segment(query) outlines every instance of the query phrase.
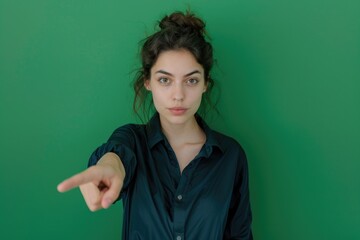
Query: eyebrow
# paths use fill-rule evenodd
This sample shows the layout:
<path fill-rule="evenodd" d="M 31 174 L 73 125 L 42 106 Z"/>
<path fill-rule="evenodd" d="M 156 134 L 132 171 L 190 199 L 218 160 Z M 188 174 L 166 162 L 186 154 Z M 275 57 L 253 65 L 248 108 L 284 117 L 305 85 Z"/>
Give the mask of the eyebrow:
<path fill-rule="evenodd" d="M 198 70 L 195 70 L 191 72 L 186 74 L 185 77 L 187 77 L 197 73 L 197 74 L 201 74 L 202 73 Z M 170 73 L 163 70 L 158 70 L 160 71 L 156 71 L 155 73 L 159 73 L 171 76 L 172 76 L 174 75 Z"/>

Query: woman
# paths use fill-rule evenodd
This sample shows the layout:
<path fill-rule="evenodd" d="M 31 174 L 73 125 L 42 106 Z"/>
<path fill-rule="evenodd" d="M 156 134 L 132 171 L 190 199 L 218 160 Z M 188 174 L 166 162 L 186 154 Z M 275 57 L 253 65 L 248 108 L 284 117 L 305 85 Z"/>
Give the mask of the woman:
<path fill-rule="evenodd" d="M 202 20 L 190 13 L 175 12 L 159 21 L 160 30 L 146 39 L 142 49 L 142 67 L 138 74 L 134 85 L 135 93 L 134 107 L 135 111 L 142 109 L 144 114 L 147 108 L 145 102 L 149 93 L 156 112 L 147 124 L 129 124 L 116 129 L 105 144 L 96 149 L 90 158 L 88 169 L 66 180 L 58 185 L 58 191 L 63 192 L 75 187 L 79 186 L 86 203 L 91 211 L 107 208 L 118 199 L 122 199 L 124 207 L 123 239 L 174 239 L 178 240 L 239 239 L 252 239 L 251 226 L 251 212 L 249 200 L 248 175 L 246 156 L 240 145 L 233 139 L 210 129 L 198 113 L 202 100 L 210 91 L 213 83 L 210 72 L 213 63 L 212 46 L 205 40 L 205 25 Z"/>

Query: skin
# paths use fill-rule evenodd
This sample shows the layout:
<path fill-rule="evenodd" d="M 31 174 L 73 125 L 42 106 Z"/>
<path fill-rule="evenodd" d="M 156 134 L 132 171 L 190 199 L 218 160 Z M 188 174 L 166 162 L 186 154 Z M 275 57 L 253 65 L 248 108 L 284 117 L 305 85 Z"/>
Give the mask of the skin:
<path fill-rule="evenodd" d="M 110 152 L 105 154 L 98 162 L 97 165 L 91 167 L 65 180 L 58 185 L 57 188 L 59 192 L 65 192 L 77 187 L 79 187 L 85 201 L 90 211 L 96 211 L 103 208 L 108 208 L 117 199 L 122 188 L 124 179 L 126 174 L 124 167 L 119 158 L 115 153 Z"/>
<path fill-rule="evenodd" d="M 194 115 L 197 111 L 201 103 L 202 95 L 206 90 L 206 85 L 203 68 L 189 51 L 183 50 L 169 50 L 160 54 L 157 60 L 151 69 L 150 79 L 145 80 L 144 85 L 146 89 L 152 92 L 154 106 L 159 113 L 162 130 L 167 138 L 177 157 L 181 173 L 199 152 L 206 140 L 206 136 L 197 123 Z M 119 157 L 115 153 L 109 152 L 100 159 L 97 164 L 61 182 L 57 187 L 59 192 L 65 192 L 74 188 L 79 187 L 86 203 L 88 207 L 91 211 L 96 211 L 103 208 L 108 208 L 118 197 L 122 188 L 126 173 L 123 165 Z"/>
<path fill-rule="evenodd" d="M 159 113 L 162 129 L 177 157 L 181 172 L 198 153 L 205 142 L 206 138 L 202 130 L 198 125 L 194 116 L 198 109 L 201 103 L 202 95 L 206 90 L 206 86 L 204 72 L 203 68 L 189 51 L 183 50 L 170 50 L 160 54 L 156 62 L 151 69 L 151 78 L 145 82 L 145 88 L 152 92 L 154 106 Z"/>

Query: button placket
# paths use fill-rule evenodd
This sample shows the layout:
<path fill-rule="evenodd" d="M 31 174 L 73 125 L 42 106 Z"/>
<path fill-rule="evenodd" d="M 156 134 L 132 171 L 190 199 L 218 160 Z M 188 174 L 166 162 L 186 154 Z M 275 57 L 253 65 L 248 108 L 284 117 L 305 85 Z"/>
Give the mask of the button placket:
<path fill-rule="evenodd" d="M 182 175 L 180 180 L 179 185 L 174 197 L 174 240 L 184 240 L 184 233 L 186 214 L 186 205 L 184 205 L 184 199 L 185 199 L 183 194 L 186 186 L 187 178 L 185 175 Z"/>
<path fill-rule="evenodd" d="M 178 240 L 184 240 L 184 234 L 180 233 L 176 233 L 175 238 L 173 239 Z"/>

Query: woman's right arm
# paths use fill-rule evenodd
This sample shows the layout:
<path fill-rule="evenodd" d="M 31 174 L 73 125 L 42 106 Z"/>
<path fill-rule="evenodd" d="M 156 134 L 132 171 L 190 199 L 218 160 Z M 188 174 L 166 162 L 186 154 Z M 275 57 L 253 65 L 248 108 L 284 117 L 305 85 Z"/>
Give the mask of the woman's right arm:
<path fill-rule="evenodd" d="M 118 155 L 112 152 L 108 152 L 100 158 L 96 165 L 90 167 L 84 171 L 73 176 L 65 180 L 58 185 L 57 188 L 59 192 L 65 192 L 75 187 L 79 187 L 86 203 L 88 207 L 92 212 L 104 208 L 108 208 L 111 204 L 117 200 L 122 189 L 126 173 L 124 166 Z"/>

